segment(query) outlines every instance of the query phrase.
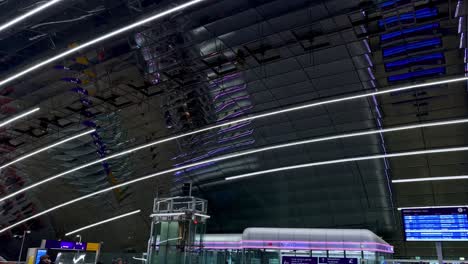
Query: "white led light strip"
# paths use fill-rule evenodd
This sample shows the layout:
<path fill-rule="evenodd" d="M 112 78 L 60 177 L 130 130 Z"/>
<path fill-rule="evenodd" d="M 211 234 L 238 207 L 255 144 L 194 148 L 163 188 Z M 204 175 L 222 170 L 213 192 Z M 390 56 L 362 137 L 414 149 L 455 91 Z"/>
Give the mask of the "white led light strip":
<path fill-rule="evenodd" d="M 97 191 L 77 198 L 50 208 L 34 215 L 19 221 L 0 230 L 0 234 L 14 227 L 51 212 L 86 199 L 109 191 L 153 178 L 162 175 L 189 168 L 209 163 L 223 160 L 237 156 L 240 154 L 236 155 L 229 155 L 211 159 L 175 168 L 159 172 L 138 178 Z M 376 155 L 350 158 L 326 161 L 291 166 L 258 172 L 241 175 L 229 178 L 233 179 L 241 177 L 247 177 L 262 174 L 291 169 L 296 169 L 300 168 L 325 165 L 343 163 L 347 162 L 387 158 L 419 155 L 443 153 L 466 151 L 468 151 L 468 146 L 463 147 L 447 148 L 415 151 L 390 154 Z"/>
<path fill-rule="evenodd" d="M 406 90 L 409 90 L 424 87 L 468 80 L 468 77 L 460 77 L 462 78 L 457 78 L 432 82 L 389 89 L 377 92 L 359 94 L 354 96 L 344 97 L 317 102 L 294 107 L 287 108 L 247 117 L 220 124 L 211 126 L 175 136 L 162 139 L 155 141 L 108 156 L 104 158 L 87 163 L 38 182 L 19 190 L 4 197 L 0 198 L 0 202 L 4 200 L 12 197 L 31 189 L 69 174 L 74 172 L 101 162 L 125 155 L 160 144 L 181 138 L 197 134 L 225 126 L 247 121 L 277 115 L 288 112 L 296 111 L 319 106 L 329 104 L 368 97 Z M 376 133 L 380 133 L 382 131 L 377 129 Z M 336 136 L 333 138 L 341 138 L 341 136 Z M 414 128 L 418 128 L 416 124 Z"/>
<path fill-rule="evenodd" d="M 30 110 L 13 117 L 1 122 L 0 123 L 0 128 L 5 126 L 15 121 L 25 117 L 34 113 L 40 110 L 40 108 L 35 108 L 31 110 Z"/>
<path fill-rule="evenodd" d="M 91 46 L 98 43 L 116 36 L 158 19 L 177 12 L 201 2 L 205 1 L 207 0 L 193 0 L 181 5 L 172 8 L 136 22 L 96 38 L 76 47 L 54 56 L 30 67 L 23 70 L 1 81 L 0 82 L 0 86 L 10 82 L 19 78 L 25 75 L 46 65 L 82 50 Z"/>
<path fill-rule="evenodd" d="M 105 223 L 111 222 L 125 217 L 140 213 L 142 211 L 140 210 L 136 210 L 125 214 L 124 214 L 111 218 L 86 226 L 75 230 L 67 233 L 66 232 L 65 236 L 68 236 L 79 232 Z"/>
<path fill-rule="evenodd" d="M 64 0 L 52 0 L 40 6 L 39 6 L 28 12 L 18 17 L 17 17 L 10 21 L 4 24 L 0 25 L 0 32 L 5 30 L 10 27 L 25 20 L 30 17 L 46 9 L 63 1 Z"/>
<path fill-rule="evenodd" d="M 442 121 L 418 124 L 375 130 L 371 130 L 325 137 L 299 141 L 255 149 L 220 157 L 217 159 L 223 160 L 248 155 L 271 150 L 300 145 L 326 141 L 368 135 L 400 131 L 420 128 L 468 123 L 468 119 L 458 119 L 456 120 Z M 35 183 L 17 191 L 0 198 L 0 202 L 13 197 L 22 193 L 59 178 L 79 170 L 101 162 L 106 160 L 131 153 L 141 149 L 149 147 L 153 145 L 165 142 L 174 139 L 172 138 L 168 138 L 141 146 L 94 161 L 74 168 L 51 177 Z"/>
<path fill-rule="evenodd" d="M 468 147 L 460 147 L 458 148 L 446 148 L 442 149 L 426 150 L 406 152 L 390 154 L 383 154 L 370 156 L 356 157 L 340 159 L 327 161 L 308 163 L 296 165 L 277 168 L 244 174 L 230 177 L 227 177 L 226 180 L 234 180 L 266 174 L 278 172 L 298 169 L 319 166 L 326 165 L 360 161 L 378 159 L 398 157 L 419 155 L 426 154 L 431 154 L 452 152 L 461 151 L 467 151 Z"/>
<path fill-rule="evenodd" d="M 60 145 L 75 139 L 92 133 L 95 132 L 95 128 L 76 135 L 70 137 L 55 143 L 39 149 L 29 153 L 21 156 L 9 162 L 2 165 L 0 165 L 0 170 L 5 168 L 16 163 L 26 159 L 40 153 Z"/>
<path fill-rule="evenodd" d="M 460 176 L 450 176 L 434 177 L 414 178 L 406 179 L 402 179 L 392 180 L 392 183 L 407 183 L 418 182 L 437 181 L 457 180 L 464 180 L 468 179 L 468 175 L 462 175 Z"/>

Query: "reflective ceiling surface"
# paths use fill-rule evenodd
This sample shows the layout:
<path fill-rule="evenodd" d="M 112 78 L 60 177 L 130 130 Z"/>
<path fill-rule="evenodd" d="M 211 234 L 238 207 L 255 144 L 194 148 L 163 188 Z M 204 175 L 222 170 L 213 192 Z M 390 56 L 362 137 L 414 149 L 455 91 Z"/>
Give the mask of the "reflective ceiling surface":
<path fill-rule="evenodd" d="M 39 106 L 40 111 L 0 130 L 0 164 L 91 128 L 97 131 L 0 170 L 0 197 L 77 166 L 156 140 L 218 123 L 304 104 L 413 84 L 465 76 L 465 1 L 409 0 L 405 1 L 313 0 L 208 0 L 139 27 L 50 64 L 0 88 L 0 120 Z M 103 241 L 109 251 L 144 250 L 147 242 L 153 198 L 180 195 L 182 183 L 192 182 L 194 195 L 209 200 L 210 233 L 239 233 L 250 227 L 367 228 L 395 246 L 396 256 L 433 255 L 434 245 L 427 243 L 404 243 L 399 207 L 467 204 L 468 186 L 464 180 L 405 183 L 391 183 L 397 179 L 467 175 L 466 151 L 357 161 L 275 172 L 228 182 L 225 178 L 263 170 L 314 162 L 381 154 L 466 146 L 467 123 L 369 135 L 298 145 L 210 163 L 166 174 L 100 194 L 28 221 L 0 234 L 0 242 L 11 246 L 0 250 L 0 254 L 13 255 L 19 242 L 11 236 L 31 228 L 31 243 L 44 237 L 57 238 L 76 228 L 126 212 L 141 209 L 142 214 L 81 233 L 88 241 Z M 143 176 L 240 151 L 308 139 L 467 117 L 467 89 L 465 81 L 339 102 L 242 122 L 156 145 L 76 171 L 0 203 L 0 227 L 5 228 L 19 221 L 72 199 Z M 185 1 L 129 0 L 68 0 L 0 33 L 0 72 L 2 80 L 20 70 L 110 31 L 180 4 Z M 35 7 L 40 1 L 0 1 L 0 21 L 6 21 Z M 443 245 L 446 254 L 457 256 L 467 244 L 449 243 Z"/>

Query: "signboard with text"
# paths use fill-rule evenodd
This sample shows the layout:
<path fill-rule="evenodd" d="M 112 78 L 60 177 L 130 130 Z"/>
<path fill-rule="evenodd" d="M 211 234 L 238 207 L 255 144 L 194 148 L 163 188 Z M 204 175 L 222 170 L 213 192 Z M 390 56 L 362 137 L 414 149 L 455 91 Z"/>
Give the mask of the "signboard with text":
<path fill-rule="evenodd" d="M 444 208 L 424 208 L 406 209 L 402 210 L 402 215 L 404 226 L 405 236 L 407 241 L 468 241 L 468 207 L 446 207 Z"/>
<path fill-rule="evenodd" d="M 282 264 L 318 264 L 317 259 L 316 257 L 309 257 L 291 256 L 283 256 L 282 259 Z"/>
<path fill-rule="evenodd" d="M 99 243 L 76 242 L 68 241 L 46 240 L 45 240 L 44 248 L 51 249 L 60 249 L 73 250 L 94 251 L 98 251 L 100 247 Z"/>
<path fill-rule="evenodd" d="M 356 258 L 341 258 L 323 257 L 319 257 L 319 264 L 358 264 L 358 259 Z"/>

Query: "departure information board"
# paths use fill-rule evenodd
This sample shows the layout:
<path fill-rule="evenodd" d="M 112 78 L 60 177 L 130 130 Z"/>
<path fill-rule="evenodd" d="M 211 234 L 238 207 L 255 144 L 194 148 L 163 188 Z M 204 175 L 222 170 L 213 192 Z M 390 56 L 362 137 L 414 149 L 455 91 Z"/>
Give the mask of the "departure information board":
<path fill-rule="evenodd" d="M 405 234 L 407 241 L 468 241 L 468 207 L 460 207 L 456 208 L 432 208 L 410 209 L 406 209 L 402 210 L 402 214 Z"/>

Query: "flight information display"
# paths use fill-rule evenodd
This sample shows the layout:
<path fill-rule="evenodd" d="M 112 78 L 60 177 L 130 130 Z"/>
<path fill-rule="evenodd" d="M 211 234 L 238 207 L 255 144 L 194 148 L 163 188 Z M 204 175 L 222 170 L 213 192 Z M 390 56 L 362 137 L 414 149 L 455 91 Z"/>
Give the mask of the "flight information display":
<path fill-rule="evenodd" d="M 406 239 L 408 241 L 468 241 L 468 207 L 460 207 L 456 208 L 432 208 L 410 209 L 406 209 L 402 210 L 402 214 Z"/>

